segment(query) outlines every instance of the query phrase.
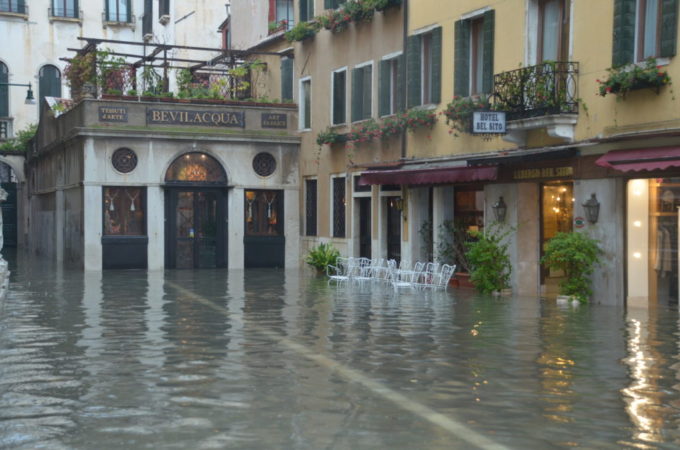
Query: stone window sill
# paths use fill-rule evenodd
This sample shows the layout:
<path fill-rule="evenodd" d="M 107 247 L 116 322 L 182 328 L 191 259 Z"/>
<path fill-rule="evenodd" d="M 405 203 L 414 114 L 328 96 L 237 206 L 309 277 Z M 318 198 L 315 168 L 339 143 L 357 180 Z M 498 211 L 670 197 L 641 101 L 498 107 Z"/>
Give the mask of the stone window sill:
<path fill-rule="evenodd" d="M 22 19 L 27 21 L 28 19 L 28 14 L 17 13 L 4 11 L 0 11 L 0 17 L 15 18 Z"/>

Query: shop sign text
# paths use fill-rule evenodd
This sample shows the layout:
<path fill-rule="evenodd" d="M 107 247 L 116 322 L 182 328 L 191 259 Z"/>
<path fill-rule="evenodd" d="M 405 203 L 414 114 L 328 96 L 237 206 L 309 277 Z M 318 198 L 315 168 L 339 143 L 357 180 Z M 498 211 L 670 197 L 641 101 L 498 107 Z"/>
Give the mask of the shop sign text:
<path fill-rule="evenodd" d="M 276 128 L 287 129 L 287 115 L 280 113 L 263 113 L 261 116 L 261 128 Z"/>
<path fill-rule="evenodd" d="M 163 110 L 151 108 L 147 110 L 147 124 L 185 125 L 219 127 L 236 127 L 245 128 L 245 114 L 242 112 L 228 112 L 184 110 Z"/>
<path fill-rule="evenodd" d="M 100 106 L 98 110 L 100 122 L 128 122 L 128 114 L 127 107 L 122 107 Z"/>
<path fill-rule="evenodd" d="M 569 166 L 567 167 L 551 167 L 547 168 L 525 169 L 518 169 L 513 172 L 513 179 L 518 180 L 540 178 L 548 178 L 571 177 L 573 176 L 573 167 Z"/>
<path fill-rule="evenodd" d="M 475 111 L 473 114 L 473 133 L 478 134 L 502 134 L 506 133 L 506 112 Z"/>

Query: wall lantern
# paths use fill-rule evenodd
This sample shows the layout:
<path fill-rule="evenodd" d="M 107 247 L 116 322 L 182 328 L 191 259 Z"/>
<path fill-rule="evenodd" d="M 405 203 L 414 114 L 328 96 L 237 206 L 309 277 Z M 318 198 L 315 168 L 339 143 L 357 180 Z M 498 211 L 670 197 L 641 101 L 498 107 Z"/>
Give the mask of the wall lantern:
<path fill-rule="evenodd" d="M 500 223 L 504 222 L 506 216 L 507 210 L 507 206 L 504 201 L 503 196 L 500 196 L 498 200 L 492 207 L 495 217 L 496 221 Z"/>
<path fill-rule="evenodd" d="M 402 211 L 404 206 L 403 199 L 400 197 L 392 197 L 390 201 L 390 206 L 400 211 Z"/>
<path fill-rule="evenodd" d="M 590 199 L 585 202 L 582 206 L 584 207 L 587 220 L 592 224 L 595 224 L 598 220 L 599 212 L 600 208 L 600 204 L 596 197 L 596 193 L 592 193 Z"/>

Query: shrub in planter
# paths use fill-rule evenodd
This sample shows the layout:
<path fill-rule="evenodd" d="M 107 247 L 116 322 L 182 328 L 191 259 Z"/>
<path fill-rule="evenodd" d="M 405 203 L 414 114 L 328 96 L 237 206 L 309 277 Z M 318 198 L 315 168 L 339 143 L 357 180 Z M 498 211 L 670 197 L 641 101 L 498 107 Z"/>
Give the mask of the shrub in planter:
<path fill-rule="evenodd" d="M 508 288 L 512 269 L 508 252 L 508 243 L 506 238 L 512 233 L 513 229 L 503 230 L 502 225 L 492 225 L 482 232 L 473 232 L 472 236 L 477 239 L 467 243 L 466 257 L 471 269 L 470 278 L 476 289 L 482 293 L 488 294 L 501 291 Z"/>
<path fill-rule="evenodd" d="M 337 259 L 340 255 L 339 251 L 330 243 L 322 243 L 310 250 L 305 260 L 305 262 L 316 269 L 320 273 L 326 270 L 328 265 L 337 265 Z"/>
<path fill-rule="evenodd" d="M 284 34 L 285 38 L 290 42 L 297 41 L 302 41 L 309 38 L 314 37 L 320 28 L 320 24 L 315 21 L 306 22 L 302 21 L 297 24 L 291 29 Z"/>
<path fill-rule="evenodd" d="M 384 11 L 391 7 L 399 6 L 402 4 L 402 0 L 366 0 L 375 10 L 380 11 Z"/>
<path fill-rule="evenodd" d="M 648 58 L 642 66 L 636 64 L 613 68 L 608 69 L 608 77 L 603 80 L 596 80 L 599 84 L 598 94 L 604 97 L 608 94 L 615 94 L 620 99 L 624 98 L 626 94 L 632 90 L 647 88 L 655 89 L 658 91 L 661 87 L 671 83 L 670 77 L 666 71 L 662 70 L 662 66 L 657 66 L 655 58 Z"/>
<path fill-rule="evenodd" d="M 316 142 L 319 146 L 327 144 L 328 145 L 344 142 L 347 140 L 346 135 L 335 132 L 332 128 L 327 128 L 325 131 L 321 132 L 317 135 Z"/>
<path fill-rule="evenodd" d="M 590 277 L 594 270 L 594 266 L 598 263 L 601 252 L 597 241 L 582 233 L 576 232 L 559 233 L 548 242 L 544 256 L 541 262 L 551 269 L 564 271 L 565 279 L 559 283 L 560 294 L 572 297 L 583 303 L 587 302 L 592 293 L 590 286 L 591 282 Z"/>

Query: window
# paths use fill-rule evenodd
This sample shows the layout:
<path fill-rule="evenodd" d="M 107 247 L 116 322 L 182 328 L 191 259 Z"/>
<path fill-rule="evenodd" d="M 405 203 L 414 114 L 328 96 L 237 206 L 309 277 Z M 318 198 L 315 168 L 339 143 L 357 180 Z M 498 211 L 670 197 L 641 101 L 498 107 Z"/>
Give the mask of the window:
<path fill-rule="evenodd" d="M 372 63 L 367 63 L 352 70 L 352 121 L 358 121 L 370 118 L 372 115 Z"/>
<path fill-rule="evenodd" d="M 106 21 L 113 22 L 121 22 L 128 23 L 132 21 L 131 16 L 131 9 L 130 0 L 106 0 Z"/>
<path fill-rule="evenodd" d="M 142 25 L 142 35 L 148 38 L 148 35 L 153 35 L 153 0 L 144 0 L 144 11 Z"/>
<path fill-rule="evenodd" d="M 317 236 L 317 180 L 313 179 L 305 179 L 305 236 Z"/>
<path fill-rule="evenodd" d="M 246 236 L 278 236 L 283 234 L 283 195 L 283 191 L 279 190 L 245 190 L 245 232 Z"/>
<path fill-rule="evenodd" d="M 9 106 L 8 89 L 10 87 L 3 83 L 9 83 L 9 74 L 8 67 L 4 63 L 0 62 L 0 118 L 5 117 L 9 117 Z"/>
<path fill-rule="evenodd" d="M 456 22 L 455 27 L 454 95 L 465 97 L 472 95 L 489 94 L 493 91 L 493 63 L 495 14 L 494 10 L 488 10 L 473 17 Z"/>
<path fill-rule="evenodd" d="M 665 1 L 657 0 L 614 0 L 613 47 L 612 65 L 615 67 L 643 60 L 650 57 L 671 57 L 675 55 L 677 43 L 678 2 L 674 0 Z"/>
<path fill-rule="evenodd" d="M 293 78 L 294 60 L 291 56 L 287 56 L 281 58 L 281 98 L 282 102 L 293 102 Z"/>
<path fill-rule="evenodd" d="M 393 114 L 404 108 L 403 101 L 403 80 L 402 69 L 404 62 L 403 55 L 383 59 L 380 64 L 379 106 L 379 116 L 385 116 Z"/>
<path fill-rule="evenodd" d="M 343 68 L 333 72 L 332 77 L 332 97 L 331 101 L 332 109 L 332 116 L 331 120 L 333 125 L 344 124 L 346 121 L 346 75 L 347 71 Z"/>
<path fill-rule="evenodd" d="M 145 201 L 146 189 L 139 187 L 103 187 L 103 197 L 104 235 L 133 236 L 145 235 Z"/>
<path fill-rule="evenodd" d="M 61 97 L 61 75 L 59 69 L 52 65 L 44 65 L 39 72 L 39 96 L 40 104 L 41 106 L 45 97 Z"/>
<path fill-rule="evenodd" d="M 314 0 L 300 0 L 300 21 L 307 21 L 311 20 L 314 16 Z"/>
<path fill-rule="evenodd" d="M 159 17 L 166 16 L 170 15 L 170 0 L 159 0 Z"/>
<path fill-rule="evenodd" d="M 537 62 L 548 61 L 568 61 L 569 14 L 566 0 L 539 0 L 538 6 L 539 10 L 538 35 Z"/>
<path fill-rule="evenodd" d="M 299 122 L 300 129 L 305 130 L 311 129 L 311 79 L 309 77 L 300 80 L 299 105 L 300 103 Z"/>
<path fill-rule="evenodd" d="M 332 237 L 345 237 L 345 207 L 346 203 L 345 186 L 345 177 L 332 177 Z"/>
<path fill-rule="evenodd" d="M 294 24 L 293 0 L 269 0 L 269 10 L 268 19 L 271 24 L 280 24 L 285 25 L 285 29 L 290 30 Z"/>
<path fill-rule="evenodd" d="M 78 0 L 53 0 L 52 5 L 51 15 L 55 17 L 79 18 L 78 7 Z"/>
<path fill-rule="evenodd" d="M 324 8 L 327 9 L 336 9 L 346 2 L 346 0 L 324 0 Z"/>
<path fill-rule="evenodd" d="M 21 14 L 27 14 L 26 6 L 24 0 L 0 0 L 0 12 L 7 12 Z"/>
<path fill-rule="evenodd" d="M 442 28 L 438 27 L 428 32 L 410 36 L 407 41 L 407 73 L 408 107 L 429 104 L 439 103 L 441 92 L 441 62 Z"/>

